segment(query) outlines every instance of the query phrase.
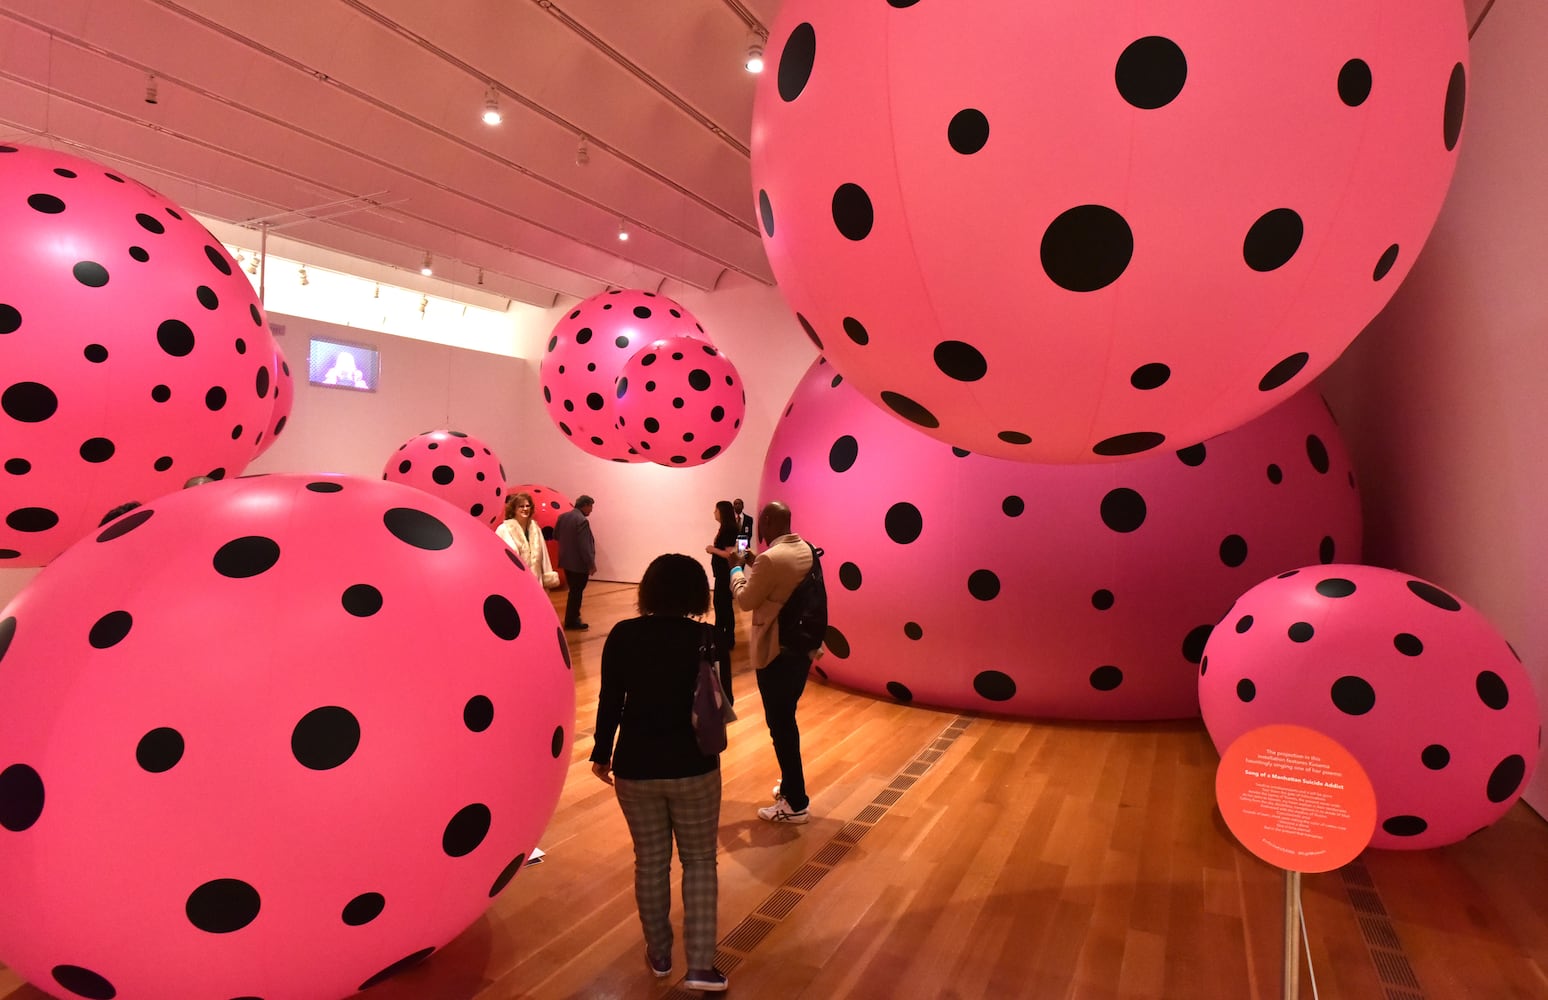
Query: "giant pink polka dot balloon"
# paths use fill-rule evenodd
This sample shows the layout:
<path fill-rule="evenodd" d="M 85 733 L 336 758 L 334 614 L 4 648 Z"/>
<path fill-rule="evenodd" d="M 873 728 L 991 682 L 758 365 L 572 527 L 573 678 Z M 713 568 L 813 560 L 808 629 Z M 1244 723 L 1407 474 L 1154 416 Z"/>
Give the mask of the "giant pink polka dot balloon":
<path fill-rule="evenodd" d="M 1312 728 L 1337 740 L 1357 757 L 1375 789 L 1378 813 L 1372 847 L 1423 849 L 1456 842 L 1498 820 L 1519 796 L 1536 766 L 1541 732 L 1540 705 L 1531 679 L 1507 642 L 1478 611 L 1432 583 L 1390 570 L 1358 565 L 1325 565 L 1293 570 L 1258 584 L 1242 594 L 1208 640 L 1198 682 L 1203 718 L 1217 748 L 1225 748 L 1246 731 L 1263 725 L 1285 723 Z"/>
<path fill-rule="evenodd" d="M 646 291 L 613 289 L 584 300 L 555 325 L 540 367 L 540 379 L 549 416 L 572 443 L 594 456 L 622 462 L 643 462 L 647 457 L 632 448 L 616 428 L 615 381 L 627 361 L 640 348 L 654 340 L 681 335 L 705 336 L 701 325 L 686 309 L 672 299 Z"/>
<path fill-rule="evenodd" d="M 1453 0 L 1312 0 L 1296 4 L 1072 2 L 840 3 L 788 0 L 768 38 L 775 68 L 758 83 L 751 145 L 753 178 L 764 246 L 781 290 L 814 341 L 862 392 L 939 439 L 984 454 L 1029 461 L 1086 462 L 1183 447 L 1239 425 L 1309 384 L 1381 309 L 1414 261 L 1438 213 L 1453 171 L 1464 106 L 1467 41 L 1462 5 Z"/>
<path fill-rule="evenodd" d="M 157 1000 L 173 997 L 258 997 L 333 1000 L 363 989 L 430 954 L 478 918 L 517 872 L 553 813 L 569 763 L 575 701 L 564 638 L 546 595 L 494 534 L 435 497 L 397 484 L 342 476 L 275 475 L 227 481 L 171 494 L 122 516 L 65 551 L 0 613 L 0 697 L 11 711 L 0 737 L 0 949 L 14 971 L 57 996 Z"/>
<path fill-rule="evenodd" d="M 503 467 L 495 453 L 481 440 L 460 431 L 442 429 L 419 434 L 405 442 L 388 459 L 382 474 L 383 479 L 417 487 L 439 497 L 487 525 L 496 525 L 502 520 L 505 477 Z"/>
<path fill-rule="evenodd" d="M 770 442 L 758 497 L 790 504 L 795 531 L 823 549 L 830 609 L 827 651 L 817 667 L 833 681 L 904 701 L 1027 716 L 1117 720 L 1197 716 L 1196 668 L 1211 627 L 1241 591 L 1266 575 L 1319 559 L 1358 558 L 1360 540 L 1359 502 L 1346 453 L 1330 414 L 1316 393 L 1303 393 L 1241 429 L 1179 451 L 1103 465 L 1040 465 L 979 456 L 936 442 L 865 399 L 826 363 L 817 363 L 800 383 Z"/>
<path fill-rule="evenodd" d="M 105 513 L 129 500 L 147 501 L 200 474 L 220 478 L 244 469 L 269 427 L 276 348 L 252 288 L 218 240 L 172 202 L 111 168 L 52 150 L 0 144 L 0 500 L 0 566 L 41 566 L 100 522 Z"/>
<path fill-rule="evenodd" d="M 628 442 L 654 463 L 670 467 L 686 467 L 704 464 L 722 453 L 735 438 L 745 413 L 745 390 L 732 362 L 706 341 L 693 337 L 675 337 L 650 343 L 638 351 L 624 366 L 617 380 L 615 407 L 618 427 Z"/>

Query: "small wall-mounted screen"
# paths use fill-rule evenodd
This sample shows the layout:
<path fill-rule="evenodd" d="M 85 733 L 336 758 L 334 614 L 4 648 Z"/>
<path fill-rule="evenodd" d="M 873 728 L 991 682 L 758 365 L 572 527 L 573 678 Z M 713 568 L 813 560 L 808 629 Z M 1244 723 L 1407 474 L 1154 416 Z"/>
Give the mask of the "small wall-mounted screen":
<path fill-rule="evenodd" d="M 377 350 L 362 344 L 312 337 L 309 343 L 309 382 L 314 385 L 338 387 L 363 391 L 376 391 L 380 372 L 380 358 Z"/>

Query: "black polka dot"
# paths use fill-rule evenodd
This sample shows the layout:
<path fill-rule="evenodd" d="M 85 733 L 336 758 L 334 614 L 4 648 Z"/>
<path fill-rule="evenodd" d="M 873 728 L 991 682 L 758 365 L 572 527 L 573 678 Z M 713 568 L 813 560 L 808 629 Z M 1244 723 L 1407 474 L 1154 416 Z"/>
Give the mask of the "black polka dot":
<path fill-rule="evenodd" d="M 28 765 L 18 763 L 7 766 L 0 774 L 0 827 L 12 832 L 21 832 L 30 828 L 40 817 L 44 808 L 45 792 L 44 784 L 38 772 Z M 6 619 L 14 625 L 15 619 Z"/>
<path fill-rule="evenodd" d="M 442 848 L 447 855 L 453 857 L 463 857 L 475 850 L 483 841 L 489 830 L 492 820 L 491 812 L 485 804 L 475 803 L 467 806 L 457 812 L 448 823 L 443 833 Z"/>
<path fill-rule="evenodd" d="M 1212 633 L 1214 625 L 1210 624 L 1202 624 L 1191 629 L 1184 639 L 1181 648 L 1182 654 L 1187 661 L 1194 664 L 1200 664 L 1206 645 Z"/>
<path fill-rule="evenodd" d="M 702 369 L 692 369 L 688 376 L 688 382 L 691 388 L 697 391 L 705 391 L 709 389 L 712 383 L 712 379 L 708 372 Z"/>
<path fill-rule="evenodd" d="M 1093 454 L 1110 457 L 1115 457 L 1137 454 L 1154 449 L 1164 443 L 1166 436 L 1157 432 L 1132 432 L 1103 439 L 1092 447 Z"/>
<path fill-rule="evenodd" d="M 1411 592 L 1426 602 L 1438 608 L 1449 611 L 1460 611 L 1462 606 L 1458 600 L 1448 593 L 1428 583 L 1417 580 L 1408 580 L 1406 586 Z"/>
<path fill-rule="evenodd" d="M 1091 687 L 1099 691 L 1111 691 L 1120 686 L 1123 680 L 1123 673 L 1120 668 L 1110 665 L 1100 666 L 1090 674 L 1089 681 Z"/>
<path fill-rule="evenodd" d="M 25 381 L 12 384 L 0 394 L 0 408 L 10 417 L 20 422 L 35 423 L 47 420 L 57 411 L 58 397 L 48 386 L 35 382 Z"/>
<path fill-rule="evenodd" d="M 114 1000 L 117 996 L 117 990 L 109 980 L 94 971 L 75 965 L 63 964 L 52 967 L 51 975 L 61 987 L 87 1000 Z"/>
<path fill-rule="evenodd" d="M 851 435 L 845 435 L 838 438 L 830 448 L 829 457 L 829 465 L 834 472 L 843 473 L 853 466 L 858 456 L 858 441 Z"/>
<path fill-rule="evenodd" d="M 874 224 L 874 210 L 868 194 L 862 187 L 853 183 L 844 183 L 835 190 L 831 207 L 833 220 L 841 235 L 852 241 L 864 240 L 870 233 Z"/>
<path fill-rule="evenodd" d="M 393 963 L 372 976 L 362 983 L 358 988 L 361 991 L 371 988 L 421 963 L 435 951 L 435 947 L 426 947 Z"/>
<path fill-rule="evenodd" d="M 137 246 L 132 246 L 127 250 L 130 257 L 136 261 L 141 263 L 148 262 L 150 255 L 144 248 Z"/>
<path fill-rule="evenodd" d="M 766 190 L 759 189 L 758 196 L 759 217 L 766 235 L 770 238 L 774 236 L 775 224 L 772 206 Z"/>
<path fill-rule="evenodd" d="M 1443 137 L 1445 148 L 1449 151 L 1454 149 L 1459 138 L 1463 120 L 1466 101 L 1466 74 L 1463 65 L 1459 62 L 1454 66 L 1449 79 L 1445 100 L 1443 122 Z"/>
<path fill-rule="evenodd" d="M 937 418 L 925 407 L 906 396 L 886 390 L 880 393 L 880 400 L 901 417 L 922 427 L 934 429 L 940 426 Z"/>
<path fill-rule="evenodd" d="M 1249 679 L 1244 678 L 1237 683 L 1236 688 L 1236 693 L 1239 700 L 1244 703 L 1249 703 L 1254 700 L 1256 693 L 1256 688 L 1254 683 Z"/>
<path fill-rule="evenodd" d="M 1499 711 L 1505 709 L 1509 702 L 1509 690 L 1504 680 L 1499 675 L 1492 671 L 1485 670 L 1478 674 L 1475 681 L 1475 688 L 1479 697 L 1488 708 Z"/>
<path fill-rule="evenodd" d="M 1330 468 L 1330 458 L 1325 445 L 1317 435 L 1308 435 L 1306 442 L 1306 450 L 1309 461 L 1315 470 L 1321 474 L 1326 474 Z"/>
<path fill-rule="evenodd" d="M 968 108 L 956 113 L 949 122 L 947 130 L 948 141 L 952 149 L 962 155 L 970 155 L 980 151 L 986 144 L 990 133 L 988 118 L 978 109 Z"/>
<path fill-rule="evenodd" d="M 1025 510 L 1025 502 L 1020 496 L 1011 495 L 1004 498 L 1001 505 L 1002 512 L 1007 516 L 1012 517 L 1019 517 Z"/>
<path fill-rule="evenodd" d="M 337 767 L 349 760 L 359 746 L 361 735 L 360 723 L 351 711 L 338 706 L 324 706 L 308 712 L 294 727 L 291 738 L 291 750 L 297 761 L 311 770 L 329 770 Z"/>
<path fill-rule="evenodd" d="M 1382 822 L 1382 829 L 1387 833 L 1394 836 L 1403 837 L 1417 836 L 1425 832 L 1428 827 L 1427 821 L 1417 816 L 1409 815 L 1399 815 L 1387 819 Z"/>
<path fill-rule="evenodd" d="M 1006 430 L 998 433 L 997 438 L 1006 443 L 1017 445 L 1026 445 L 1031 443 L 1031 437 L 1023 432 L 1013 431 Z"/>
<path fill-rule="evenodd" d="M 1419 656 L 1423 651 L 1423 643 L 1418 637 L 1408 633 L 1399 633 L 1394 638 L 1393 643 L 1398 652 L 1410 657 Z"/>
<path fill-rule="evenodd" d="M 195 343 L 194 334 L 187 324 L 175 319 L 170 319 L 159 324 L 157 332 L 157 341 L 162 350 L 169 355 L 177 357 L 187 356 L 193 350 Z"/>
<path fill-rule="evenodd" d="M 27 202 L 30 207 L 43 214 L 58 214 L 64 212 L 66 208 L 65 202 L 56 196 L 44 193 L 38 193 L 28 197 Z"/>
<path fill-rule="evenodd" d="M 911 640 L 917 641 L 921 639 L 923 634 L 922 627 L 916 622 L 910 621 L 905 623 L 903 629 L 905 636 Z"/>
<path fill-rule="evenodd" d="M 1376 695 L 1372 686 L 1365 679 L 1352 675 L 1346 675 L 1335 681 L 1331 687 L 1330 694 L 1334 706 L 1348 715 L 1364 715 L 1375 706 Z"/>
<path fill-rule="evenodd" d="M 1094 591 L 1091 598 L 1092 605 L 1096 610 L 1103 611 L 1109 610 L 1115 605 L 1115 596 L 1113 592 L 1104 588 Z"/>
<path fill-rule="evenodd" d="M 30 472 L 32 466 L 28 460 L 20 458 L 10 458 L 5 461 L 4 466 L 5 471 L 12 475 L 24 475 Z"/>
<path fill-rule="evenodd" d="M 1486 795 L 1492 803 L 1501 803 L 1510 798 L 1519 788 L 1525 776 L 1526 763 L 1521 755 L 1510 755 L 1505 758 L 1493 769 L 1487 784 Z"/>
<path fill-rule="evenodd" d="M 889 507 L 884 519 L 885 532 L 891 540 L 899 544 L 909 544 L 916 540 L 922 532 L 923 525 L 921 512 L 912 503 L 898 502 Z"/>
<path fill-rule="evenodd" d="M 908 687 L 897 681 L 888 681 L 885 686 L 887 693 L 898 702 L 905 704 L 911 703 L 913 699 L 912 693 Z"/>
<path fill-rule="evenodd" d="M 1356 586 L 1352 581 L 1342 578 L 1328 578 L 1318 582 L 1315 587 L 1316 593 L 1329 598 L 1342 598 L 1350 596 L 1356 592 Z"/>
<path fill-rule="evenodd" d="M 271 382 L 271 378 L 268 366 L 266 365 L 258 368 L 255 377 L 255 391 L 256 395 L 259 399 L 263 399 L 268 395 Z"/>
<path fill-rule="evenodd" d="M 59 515 L 55 512 L 43 507 L 25 507 L 10 511 L 5 520 L 6 525 L 16 531 L 32 533 L 47 531 L 59 524 Z"/>
<path fill-rule="evenodd" d="M 806 86 L 814 67 L 816 41 L 814 28 L 808 21 L 796 26 L 786 41 L 781 52 L 777 73 L 777 91 L 782 101 L 791 102 L 798 98 Z"/>
<path fill-rule="evenodd" d="M 556 626 L 555 630 L 555 634 L 557 638 L 558 646 L 567 669 L 573 669 L 571 658 L 568 646 L 562 626 Z"/>
<path fill-rule="evenodd" d="M 350 926 L 359 926 L 369 923 L 383 912 L 385 905 L 385 899 L 380 893 L 368 892 L 354 897 L 344 908 L 341 915 L 342 922 Z"/>
<path fill-rule="evenodd" d="M 205 250 L 207 257 L 216 269 L 228 276 L 234 273 L 225 253 L 220 249 L 212 245 L 206 245 Z"/>
<path fill-rule="evenodd" d="M 1179 450 L 1177 454 L 1179 460 L 1189 467 L 1197 467 L 1203 464 L 1206 458 L 1206 446 L 1202 443 Z"/>
<path fill-rule="evenodd" d="M 830 624 L 825 631 L 824 643 L 829 653 L 841 659 L 846 658 L 850 655 L 852 649 L 846 635 Z"/>
<path fill-rule="evenodd" d="M 1013 679 L 1005 673 L 995 670 L 985 670 L 977 674 L 973 680 L 974 690 L 982 697 L 990 701 L 1001 702 L 1010 700 L 1016 694 L 1016 685 Z"/>
<path fill-rule="evenodd" d="M 169 400 L 171 395 L 170 389 L 167 385 L 158 384 L 152 388 L 151 395 L 154 401 L 159 403 L 163 403 Z"/>
<path fill-rule="evenodd" d="M 949 340 L 938 343 L 933 352 L 934 361 L 939 371 L 956 381 L 969 382 L 980 380 L 987 372 L 987 362 L 983 355 L 971 345 L 961 341 Z"/>
<path fill-rule="evenodd" d="M 455 478 L 455 472 L 450 466 L 442 465 L 438 465 L 432 471 L 431 477 L 434 482 L 440 485 L 447 485 L 453 482 Z"/>
<path fill-rule="evenodd" d="M 1380 281 L 1389 273 L 1396 262 L 1399 254 L 1399 244 L 1393 243 L 1385 250 L 1374 267 L 1372 277 L 1374 281 Z"/>
<path fill-rule="evenodd" d="M 1233 534 L 1223 539 L 1219 547 L 1219 556 L 1222 563 L 1227 566 L 1233 568 L 1241 566 L 1246 560 L 1248 553 L 1248 547 L 1245 539 L 1239 535 Z"/>
<path fill-rule="evenodd" d="M 82 261 L 75 264 L 72 270 L 74 276 L 79 283 L 88 287 L 103 287 L 109 282 L 109 274 L 106 268 L 99 263 L 92 261 Z"/>
<path fill-rule="evenodd" d="M 483 604 L 483 616 L 490 630 L 499 638 L 509 641 L 517 638 L 521 629 L 521 620 L 516 608 L 508 599 L 501 595 L 496 594 L 487 596 Z"/>
<path fill-rule="evenodd" d="M 337 493 L 343 490 L 342 484 L 336 482 L 326 481 L 317 481 L 306 484 L 306 489 L 313 492 L 322 493 Z"/>
<path fill-rule="evenodd" d="M 1304 225 L 1299 214 L 1289 208 L 1278 208 L 1266 213 L 1253 223 L 1244 241 L 1243 256 L 1248 266 L 1257 272 L 1269 272 L 1285 265 L 1296 254 L 1304 235 Z"/>
<path fill-rule="evenodd" d="M 653 434 L 658 432 L 660 428 L 659 421 L 653 417 L 646 417 L 642 423 L 643 428 L 649 433 Z"/>
<path fill-rule="evenodd" d="M 791 457 L 785 457 L 781 463 L 778 476 L 780 482 L 783 483 L 787 481 L 792 471 L 792 461 Z"/>
<path fill-rule="evenodd" d="M 86 346 L 83 351 L 84 356 L 90 363 L 99 364 L 104 362 L 109 358 L 109 353 L 106 347 L 100 344 L 93 343 Z"/>
<path fill-rule="evenodd" d="M 1372 75 L 1369 65 L 1360 59 L 1350 59 L 1341 67 L 1337 80 L 1337 92 L 1343 103 L 1350 107 L 1358 107 L 1368 98 L 1372 87 Z"/>
<path fill-rule="evenodd" d="M 1115 82 L 1120 94 L 1126 102 L 1137 108 L 1151 110 L 1166 106 L 1179 95 L 1186 81 L 1187 61 L 1180 47 L 1170 39 L 1157 36 L 1148 36 L 1132 42 L 1119 57 L 1115 69 Z"/>
<path fill-rule="evenodd" d="M 9 616 L 0 620 L 0 661 L 3 659 L 14 637 L 16 629 L 16 616 Z"/>
<path fill-rule="evenodd" d="M 188 896 L 185 909 L 188 919 L 196 928 L 211 933 L 230 933 L 246 927 L 258 916 L 261 903 L 259 894 L 254 887 L 238 879 L 222 878 L 203 883 Z"/>
<path fill-rule="evenodd" d="M 1142 390 L 1153 390 L 1162 386 L 1169 380 L 1171 373 L 1170 367 L 1162 363 L 1150 363 L 1140 366 L 1131 373 L 1130 382 L 1134 388 Z"/>
<path fill-rule="evenodd" d="M 1127 268 L 1133 253 L 1133 234 L 1126 220 L 1116 211 L 1101 205 L 1082 205 L 1067 210 L 1054 219 L 1043 234 L 1040 247 L 1041 264 L 1049 279 L 1061 287 L 1074 292 L 1088 292 L 1098 290 L 1116 281 Z"/>
<path fill-rule="evenodd" d="M 377 613 L 383 607 L 383 596 L 377 588 L 368 584 L 361 583 L 350 586 L 342 594 L 341 603 L 344 609 L 350 614 L 357 617 L 369 617 Z"/>
<path fill-rule="evenodd" d="M 208 310 L 214 310 L 218 308 L 219 302 L 218 297 L 212 288 L 207 286 L 201 285 L 196 290 L 196 297 L 202 306 Z"/>
<path fill-rule="evenodd" d="M 721 445 L 713 445 L 703 451 L 700 455 L 701 461 L 707 461 L 717 455 L 721 450 Z"/>
<path fill-rule="evenodd" d="M 450 529 L 433 515 L 417 509 L 400 507 L 389 509 L 383 516 L 384 525 L 393 536 L 414 547 L 431 551 L 445 550 L 452 545 L 454 537 Z"/>
<path fill-rule="evenodd" d="M 564 728 L 561 726 L 556 726 L 552 734 L 550 747 L 551 755 L 554 759 L 558 759 L 562 754 L 565 738 Z"/>
<path fill-rule="evenodd" d="M 158 219 L 153 216 L 143 213 L 136 214 L 136 221 L 142 228 L 151 233 L 159 235 L 165 233 L 165 227 Z"/>
<path fill-rule="evenodd" d="M 1235 630 L 1238 634 L 1244 634 L 1250 630 L 1254 622 L 1254 616 L 1250 615 L 1243 615 L 1237 621 L 1234 626 Z"/>
<path fill-rule="evenodd" d="M 220 547 L 214 555 L 213 566 L 220 575 L 237 579 L 253 577 L 267 571 L 277 563 L 281 553 L 278 543 L 264 536 L 245 536 L 233 540 Z"/>
<path fill-rule="evenodd" d="M 150 773 L 162 773 L 168 771 L 180 761 L 185 751 L 185 744 L 182 736 L 177 730 L 167 727 L 161 727 L 147 732 L 138 742 L 136 750 L 136 760 L 141 768 Z"/>
<path fill-rule="evenodd" d="M 89 645 L 97 649 L 107 649 L 117 644 L 127 637 L 133 623 L 132 615 L 128 611 L 116 610 L 100 617 L 92 626 L 88 634 Z"/>
<path fill-rule="evenodd" d="M 1302 621 L 1293 623 L 1287 630 L 1288 637 L 1294 642 L 1303 643 L 1313 638 L 1315 631 L 1310 623 Z"/>
<path fill-rule="evenodd" d="M 1285 358 L 1268 371 L 1260 380 L 1258 387 L 1260 391 L 1268 392 L 1283 386 L 1301 372 L 1309 360 L 1309 355 L 1305 352 L 1299 352 Z"/>
<path fill-rule="evenodd" d="M 1135 490 L 1121 487 L 1110 491 L 1104 496 L 1100 506 L 1100 515 L 1103 522 L 1109 529 L 1121 533 L 1128 533 L 1137 530 L 1145 521 L 1147 510 L 1143 497 Z"/>
<path fill-rule="evenodd" d="M 970 574 L 968 581 L 968 589 L 971 596 L 980 601 L 989 601 L 998 596 L 1002 585 L 997 575 L 988 569 L 979 569 Z"/>
<path fill-rule="evenodd" d="M 1336 546 L 1334 539 L 1330 536 L 1326 536 L 1319 542 L 1319 561 L 1325 565 L 1335 562 Z"/>
<path fill-rule="evenodd" d="M 491 887 L 488 894 L 492 898 L 504 889 L 525 864 L 526 856 L 524 853 L 516 856 L 501 872 Z"/>
<path fill-rule="evenodd" d="M 1438 744 L 1432 744 L 1425 747 L 1421 753 L 1421 761 L 1426 768 L 1433 770 L 1442 770 L 1449 764 L 1451 757 L 1449 750 L 1445 746 Z"/>
<path fill-rule="evenodd" d="M 475 732 L 483 732 L 492 724 L 494 711 L 493 702 L 485 695 L 476 695 L 466 702 L 463 709 L 463 717 L 464 723 L 469 730 Z"/>
<path fill-rule="evenodd" d="M 839 569 L 839 579 L 842 586 L 849 591 L 856 591 L 861 587 L 862 575 L 858 565 L 847 561 L 842 563 Z"/>
<path fill-rule="evenodd" d="M 19 311 L 14 306 L 4 303 L 0 303 L 0 335 L 13 333 L 21 327 L 22 317 Z"/>
<path fill-rule="evenodd" d="M 209 389 L 206 394 L 205 401 L 206 408 L 213 412 L 221 410 L 226 405 L 227 399 L 227 394 L 224 387 L 216 386 Z"/>
<path fill-rule="evenodd" d="M 170 469 L 174 463 L 170 456 L 162 456 L 157 458 L 153 464 L 154 469 L 159 472 L 164 472 Z"/>

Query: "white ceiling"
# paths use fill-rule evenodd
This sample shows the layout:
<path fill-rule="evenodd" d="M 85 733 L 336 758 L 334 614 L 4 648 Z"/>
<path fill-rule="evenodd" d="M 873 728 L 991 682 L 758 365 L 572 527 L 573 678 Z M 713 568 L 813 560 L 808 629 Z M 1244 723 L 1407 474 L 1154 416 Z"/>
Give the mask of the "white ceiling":
<path fill-rule="evenodd" d="M 543 307 L 617 286 L 656 290 L 667 279 L 710 290 L 728 271 L 773 284 L 755 224 L 748 151 L 754 78 L 741 67 L 748 45 L 766 34 L 779 0 L 127 0 L 0 0 L 0 138 L 54 147 L 115 165 L 202 216 L 253 227 L 265 220 L 276 235 L 416 273 L 428 250 L 439 278 Z M 479 118 L 491 82 L 497 90 L 504 123 L 490 128 Z M 627 244 L 616 240 L 621 219 L 632 232 Z M 150 75 L 156 78 L 156 104 L 146 102 Z M 590 163 L 575 162 L 584 136 Z"/>

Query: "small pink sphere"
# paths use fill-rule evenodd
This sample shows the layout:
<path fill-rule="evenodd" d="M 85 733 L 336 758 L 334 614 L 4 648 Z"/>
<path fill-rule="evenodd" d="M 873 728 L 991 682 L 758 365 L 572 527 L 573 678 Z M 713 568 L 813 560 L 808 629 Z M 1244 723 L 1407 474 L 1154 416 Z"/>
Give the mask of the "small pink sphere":
<path fill-rule="evenodd" d="M 1197 681 L 1203 718 L 1217 748 L 1227 747 L 1245 731 L 1271 723 L 1315 728 L 1351 750 L 1370 777 L 1377 796 L 1378 826 L 1371 842 L 1377 848 L 1421 849 L 1453 843 L 1497 821 L 1520 795 L 1536 766 L 1541 728 L 1540 706 L 1531 679 L 1508 643 L 1478 611 L 1431 583 L 1395 571 L 1359 565 L 1321 565 L 1287 572 L 1245 591 L 1209 638 Z"/>
<path fill-rule="evenodd" d="M 1319 559 L 1359 558 L 1360 503 L 1346 452 L 1328 409 L 1315 393 L 1304 393 L 1236 431 L 1181 450 L 1105 465 L 1039 465 L 980 456 L 940 444 L 870 402 L 820 360 L 799 384 L 771 440 L 758 497 L 788 503 L 798 535 L 825 549 L 824 570 L 831 611 L 826 654 L 816 668 L 834 681 L 903 701 L 1025 716 L 1115 720 L 1192 717 L 1198 715 L 1197 668 L 1210 629 L 1245 587 L 1269 574 Z"/>
<path fill-rule="evenodd" d="M 128 501 L 147 502 L 198 474 L 219 478 L 242 472 L 269 430 L 275 370 L 275 344 L 251 286 L 219 241 L 177 205 L 115 170 L 53 150 L 0 143 L 0 490 L 0 566 L 41 566 L 97 525 L 108 511 Z"/>
<path fill-rule="evenodd" d="M 745 390 L 731 361 L 706 341 L 693 337 L 676 337 L 647 344 L 627 362 L 618 377 L 615 408 L 617 424 L 631 446 L 657 464 L 672 467 L 696 466 L 717 457 L 735 438 L 745 413 Z"/>
<path fill-rule="evenodd" d="M 417 435 L 400 446 L 387 461 L 382 475 L 383 479 L 416 487 L 442 499 L 487 525 L 497 525 L 502 518 L 505 476 L 502 464 L 490 448 L 480 440 L 460 431 L 436 430 Z"/>
<path fill-rule="evenodd" d="M 584 300 L 555 325 L 540 367 L 540 379 L 549 416 L 572 443 L 594 456 L 622 462 L 641 462 L 647 459 L 630 446 L 616 428 L 615 381 L 625 364 L 639 348 L 652 341 L 674 336 L 705 336 L 701 325 L 684 307 L 669 298 L 641 290 L 615 289 Z"/>
<path fill-rule="evenodd" d="M 761 234 L 778 286 L 809 335 L 861 392 L 938 439 L 986 455 L 1036 462 L 1098 462 L 1183 447 L 1238 426 L 1312 383 L 1385 304 L 1414 262 L 1438 214 L 1453 173 L 1465 106 L 1468 24 L 1457 0 L 1325 0 L 1245 6 L 1235 0 L 1156 4 L 1111 0 L 1055 3 L 786 0 L 768 36 L 771 70 L 759 77 L 751 137 L 751 168 Z"/>
<path fill-rule="evenodd" d="M 565 640 L 546 595 L 497 537 L 439 499 L 397 484 L 343 476 L 274 475 L 231 480 L 170 494 L 120 517 L 65 551 L 0 613 L 0 698 L 13 711 L 0 736 L 0 953 L 18 974 L 61 997 L 272 997 L 337 1000 L 424 958 L 476 920 L 518 871 L 553 813 L 566 774 L 574 720 L 574 691 Z"/>

